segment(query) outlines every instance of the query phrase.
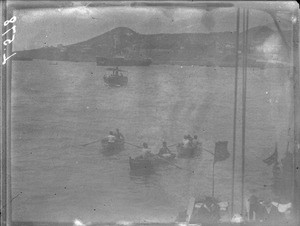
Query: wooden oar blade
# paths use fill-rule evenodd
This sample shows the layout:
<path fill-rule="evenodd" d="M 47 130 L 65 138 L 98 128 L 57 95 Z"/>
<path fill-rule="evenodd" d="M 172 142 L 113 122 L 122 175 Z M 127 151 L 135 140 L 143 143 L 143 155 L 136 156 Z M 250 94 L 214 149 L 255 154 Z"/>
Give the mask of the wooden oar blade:
<path fill-rule="evenodd" d="M 194 172 L 194 171 L 187 169 L 181 167 L 165 159 L 164 158 L 157 155 L 156 154 L 157 157 L 165 161 L 166 162 L 170 163 L 169 164 L 174 166 L 180 169 L 185 170 L 190 172 Z"/>
<path fill-rule="evenodd" d="M 83 146 L 84 147 L 91 144 L 96 143 L 102 140 L 101 138 L 100 140 L 98 140 L 88 143 L 80 145 L 78 146 Z"/>
<path fill-rule="evenodd" d="M 142 148 L 142 147 L 135 145 L 131 143 L 123 141 L 125 142 L 123 143 L 125 143 L 138 148 Z"/>

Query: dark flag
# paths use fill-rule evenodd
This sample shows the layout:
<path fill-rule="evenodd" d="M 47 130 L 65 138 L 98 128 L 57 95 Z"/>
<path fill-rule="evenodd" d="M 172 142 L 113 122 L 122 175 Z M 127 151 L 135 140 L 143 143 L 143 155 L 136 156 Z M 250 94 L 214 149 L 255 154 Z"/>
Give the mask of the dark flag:
<path fill-rule="evenodd" d="M 228 141 L 218 141 L 220 142 L 216 142 L 215 147 L 214 159 L 214 163 L 218 162 L 219 161 L 223 161 L 227 159 L 228 157 L 229 159 L 230 153 L 228 151 L 227 145 L 228 147 Z"/>
<path fill-rule="evenodd" d="M 277 162 L 278 162 L 278 156 L 277 145 L 276 145 L 274 153 L 269 157 L 263 160 L 263 162 L 267 164 L 268 166 L 273 164 Z"/>

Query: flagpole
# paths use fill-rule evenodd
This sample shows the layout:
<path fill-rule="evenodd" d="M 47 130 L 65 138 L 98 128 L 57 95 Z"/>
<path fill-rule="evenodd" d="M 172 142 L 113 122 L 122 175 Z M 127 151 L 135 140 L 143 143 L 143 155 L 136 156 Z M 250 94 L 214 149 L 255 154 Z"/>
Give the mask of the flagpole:
<path fill-rule="evenodd" d="M 246 129 L 245 131 L 246 123 L 246 108 L 247 80 L 247 61 L 248 41 L 248 30 L 249 10 L 247 10 L 247 14 L 245 8 L 243 11 L 243 71 L 242 92 L 242 174 L 241 199 L 241 211 L 242 217 L 244 214 L 244 187 L 245 167 L 245 139 Z"/>
<path fill-rule="evenodd" d="M 213 171 L 212 175 L 213 173 L 212 180 L 212 196 L 214 199 L 214 186 L 215 188 L 214 183 L 214 172 L 215 160 L 213 163 Z"/>
<path fill-rule="evenodd" d="M 239 26 L 240 14 L 240 10 L 238 7 L 237 14 L 237 18 L 236 37 L 236 58 L 235 73 L 235 77 L 234 96 L 234 107 L 233 126 L 233 147 L 232 166 L 232 184 L 231 203 L 231 217 L 233 217 L 234 205 L 234 190 L 235 166 L 235 162 L 236 142 L 236 125 L 237 105 L 237 99 L 238 79 L 238 64 L 239 58 L 238 54 L 239 48 Z"/>
<path fill-rule="evenodd" d="M 242 23 L 243 21 L 242 30 L 242 41 L 243 45 L 242 50 L 243 55 L 242 56 L 242 106 L 242 114 L 244 113 L 244 86 L 245 68 L 245 9 L 243 9 L 243 16 Z M 243 199 L 244 193 L 244 141 L 243 137 L 244 133 L 244 128 L 243 119 L 244 121 L 243 114 L 242 116 L 242 171 L 241 180 L 242 178 L 241 185 L 241 213 L 243 216 L 244 212 L 243 213 L 244 205 L 244 197 Z"/>

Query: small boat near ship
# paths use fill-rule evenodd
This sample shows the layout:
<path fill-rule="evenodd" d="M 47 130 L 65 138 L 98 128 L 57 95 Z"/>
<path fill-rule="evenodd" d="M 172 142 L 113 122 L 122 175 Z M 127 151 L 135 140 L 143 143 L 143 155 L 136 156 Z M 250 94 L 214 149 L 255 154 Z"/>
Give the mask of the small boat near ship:
<path fill-rule="evenodd" d="M 150 59 L 137 59 L 121 57 L 106 58 L 104 57 L 96 57 L 96 60 L 97 66 L 149 66 L 152 62 L 152 60 Z"/>
<path fill-rule="evenodd" d="M 108 76 L 104 76 L 103 78 L 106 85 L 110 86 L 111 87 L 117 87 L 126 86 L 128 82 L 128 78 L 126 77 L 116 77 Z"/>
<path fill-rule="evenodd" d="M 105 74 L 103 78 L 103 79 L 106 85 L 110 86 L 111 87 L 117 87 L 126 86 L 128 82 L 128 77 L 125 76 L 121 73 L 126 71 L 122 70 L 121 70 L 117 67 L 115 68 L 110 68 L 106 69 L 109 71 L 113 71 L 111 75 Z"/>

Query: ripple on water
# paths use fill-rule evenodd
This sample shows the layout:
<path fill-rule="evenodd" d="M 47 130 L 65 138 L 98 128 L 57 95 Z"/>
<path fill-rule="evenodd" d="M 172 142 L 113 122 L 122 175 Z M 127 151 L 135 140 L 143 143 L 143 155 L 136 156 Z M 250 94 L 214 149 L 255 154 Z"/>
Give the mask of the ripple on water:
<path fill-rule="evenodd" d="M 164 222 L 174 218 L 180 208 L 185 207 L 191 195 L 210 195 L 212 183 L 212 156 L 204 151 L 202 159 L 188 160 L 180 159 L 175 162 L 178 166 L 194 171 L 194 173 L 171 166 L 162 167 L 152 174 L 134 175 L 129 169 L 128 157 L 140 155 L 139 149 L 128 145 L 123 152 L 107 157 L 101 153 L 100 143 L 80 146 L 104 137 L 111 130 L 120 129 L 127 141 L 137 145 L 147 142 L 156 152 L 164 139 L 170 144 L 180 142 L 185 134 L 197 134 L 205 149 L 213 152 L 215 141 L 229 140 L 228 150 L 232 151 L 233 89 L 234 69 L 230 68 L 211 70 L 201 67 L 153 66 L 145 68 L 131 67 L 123 67 L 128 72 L 129 82 L 127 87 L 116 89 L 110 89 L 103 84 L 102 77 L 106 69 L 90 63 L 79 64 L 67 62 L 61 62 L 50 70 L 46 64 L 36 61 L 31 62 L 19 62 L 14 68 L 13 91 L 13 184 L 15 189 L 24 191 L 24 198 L 14 200 L 13 218 L 17 220 L 52 221 L 71 221 L 77 218 L 95 222 L 109 222 L 123 220 L 133 221 L 152 220 Z M 259 184 L 270 179 L 270 174 L 262 163 L 254 155 L 268 155 L 278 137 L 280 137 L 278 152 L 284 152 L 286 145 L 286 131 L 289 113 L 289 96 L 282 84 L 261 82 L 255 70 L 249 72 L 249 87 L 247 113 L 247 161 L 246 170 L 251 173 L 246 180 L 247 189 L 261 189 Z M 231 160 L 216 164 L 216 194 L 221 200 L 230 201 L 230 184 Z M 280 101 L 280 112 L 272 105 L 266 104 L 266 89 L 277 96 L 284 95 Z M 237 137 L 237 150 L 240 150 L 240 133 Z M 241 155 L 237 152 L 237 163 Z M 238 114 L 242 111 L 239 105 Z"/>

